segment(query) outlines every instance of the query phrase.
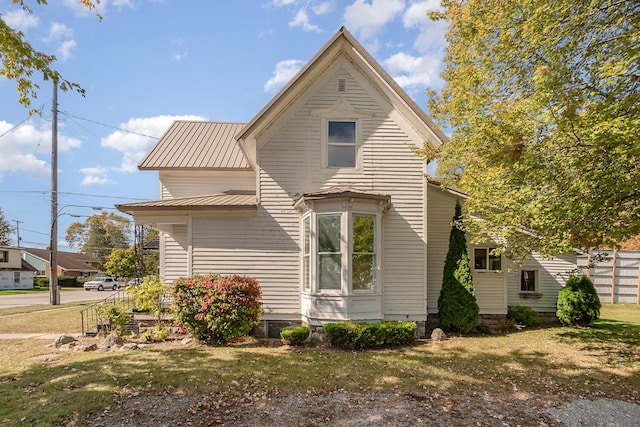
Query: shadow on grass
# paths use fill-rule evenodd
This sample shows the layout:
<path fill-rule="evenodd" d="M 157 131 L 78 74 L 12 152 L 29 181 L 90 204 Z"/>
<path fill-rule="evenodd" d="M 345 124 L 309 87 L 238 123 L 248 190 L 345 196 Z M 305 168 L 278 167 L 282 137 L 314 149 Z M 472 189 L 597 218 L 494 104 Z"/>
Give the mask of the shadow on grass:
<path fill-rule="evenodd" d="M 636 362 L 640 361 L 640 325 L 609 319 L 600 319 L 587 327 L 564 327 L 558 334 L 559 337 L 578 346 L 587 351 L 599 353 L 606 357 L 608 362 L 615 360 L 626 362 Z"/>

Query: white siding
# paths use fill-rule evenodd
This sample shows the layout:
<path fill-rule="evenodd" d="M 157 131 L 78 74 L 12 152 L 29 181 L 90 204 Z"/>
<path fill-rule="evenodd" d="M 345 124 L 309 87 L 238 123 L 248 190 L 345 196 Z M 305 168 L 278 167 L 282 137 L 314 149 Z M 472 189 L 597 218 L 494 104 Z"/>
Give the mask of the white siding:
<path fill-rule="evenodd" d="M 550 259 L 542 258 L 534 254 L 523 261 L 518 265 L 508 264 L 509 268 L 507 274 L 508 288 L 508 305 L 526 305 L 540 312 L 555 312 L 556 310 L 558 292 L 563 287 L 571 272 L 575 270 L 577 260 L 575 254 L 567 254 L 554 257 Z M 520 272 L 522 269 L 527 270 L 534 270 L 538 272 L 538 287 L 536 292 L 542 294 L 542 297 L 537 299 L 527 298 L 520 297 Z"/>
<path fill-rule="evenodd" d="M 169 234 L 162 233 L 160 236 L 160 256 L 161 254 L 160 264 L 162 268 L 161 275 L 165 280 L 168 285 L 178 278 L 188 276 L 188 254 L 187 231 L 187 225 L 173 225 L 173 232 Z"/>
<path fill-rule="evenodd" d="M 253 171 L 162 171 L 160 174 L 161 190 L 161 198 L 166 199 L 222 193 L 229 190 L 246 190 L 255 191 L 255 175 Z"/>
<path fill-rule="evenodd" d="M 295 266 L 293 274 L 287 276 L 281 286 L 296 291 L 285 294 L 299 301 L 299 255 L 297 248 L 299 237 L 300 216 L 292 207 L 294 200 L 301 194 L 317 191 L 338 185 L 349 185 L 357 189 L 391 195 L 392 208 L 383 216 L 382 290 L 384 316 L 390 318 L 407 318 L 424 319 L 426 314 L 424 265 L 426 254 L 424 240 L 423 162 L 409 148 L 411 144 L 420 145 L 423 141 L 412 141 L 390 117 L 391 106 L 376 93 L 369 93 L 357 80 L 365 78 L 355 73 L 355 69 L 342 67 L 325 79 L 325 83 L 309 96 L 295 112 L 287 117 L 286 123 L 276 123 L 279 128 L 270 135 L 268 141 L 260 141 L 258 159 L 260 166 L 260 199 L 266 215 L 281 227 L 283 233 L 272 236 L 274 245 L 283 245 L 282 240 L 295 242 L 297 250 L 281 254 L 277 259 L 278 263 Z M 363 119 L 362 169 L 358 170 L 322 169 L 321 164 L 321 117 L 313 115 L 313 111 L 331 108 L 342 96 L 354 109 L 371 111 L 375 115 Z M 347 79 L 347 93 L 337 93 L 336 84 L 338 77 Z"/>

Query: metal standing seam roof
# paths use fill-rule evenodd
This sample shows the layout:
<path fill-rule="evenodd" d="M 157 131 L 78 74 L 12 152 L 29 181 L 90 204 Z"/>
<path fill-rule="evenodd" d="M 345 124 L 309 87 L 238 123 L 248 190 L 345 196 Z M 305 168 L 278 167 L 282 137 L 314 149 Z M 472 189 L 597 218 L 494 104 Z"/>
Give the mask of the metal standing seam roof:
<path fill-rule="evenodd" d="M 186 168 L 195 169 L 234 169 L 239 170 L 251 168 L 235 138 L 244 126 L 242 123 L 191 121 L 175 121 L 138 165 L 139 170 L 173 169 Z"/>
<path fill-rule="evenodd" d="M 225 210 L 248 209 L 257 209 L 257 198 L 255 194 L 237 194 L 224 194 L 208 195 L 149 201 L 120 204 L 115 206 L 122 212 L 164 210 L 196 210 L 200 209 L 207 210 Z"/>

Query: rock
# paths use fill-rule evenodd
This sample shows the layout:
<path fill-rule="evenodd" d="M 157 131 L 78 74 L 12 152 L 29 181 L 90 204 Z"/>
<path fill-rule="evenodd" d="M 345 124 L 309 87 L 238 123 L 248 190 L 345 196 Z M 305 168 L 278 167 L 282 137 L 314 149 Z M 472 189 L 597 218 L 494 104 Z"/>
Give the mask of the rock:
<path fill-rule="evenodd" d="M 55 339 L 53 345 L 55 348 L 59 348 L 65 344 L 69 344 L 77 340 L 76 339 L 75 337 L 70 335 L 62 334 Z"/>
<path fill-rule="evenodd" d="M 112 348 L 116 348 L 122 346 L 123 344 L 123 339 L 119 336 L 117 334 L 111 333 L 113 334 L 108 335 L 104 342 L 99 346 L 99 349 L 104 350 L 108 350 Z"/>
<path fill-rule="evenodd" d="M 193 341 L 194 341 L 192 337 L 186 337 L 181 340 L 181 344 L 184 345 L 189 345 L 193 343 Z"/>
<path fill-rule="evenodd" d="M 323 342 L 326 340 L 326 336 L 324 333 L 314 332 L 310 334 L 310 341 L 313 342 Z"/>
<path fill-rule="evenodd" d="M 447 337 L 443 330 L 439 328 L 437 328 L 432 331 L 431 336 L 431 340 L 434 341 L 443 341 L 447 339 Z"/>
<path fill-rule="evenodd" d="M 85 352 L 96 351 L 98 348 L 97 344 L 93 343 L 89 345 L 79 345 L 73 348 L 74 351 L 79 352 Z"/>
<path fill-rule="evenodd" d="M 482 333 L 487 334 L 496 334 L 497 332 L 490 326 L 484 323 L 481 323 L 478 327 L 478 328 Z"/>
<path fill-rule="evenodd" d="M 139 348 L 137 343 L 127 343 L 120 347 L 120 350 L 136 350 Z"/>

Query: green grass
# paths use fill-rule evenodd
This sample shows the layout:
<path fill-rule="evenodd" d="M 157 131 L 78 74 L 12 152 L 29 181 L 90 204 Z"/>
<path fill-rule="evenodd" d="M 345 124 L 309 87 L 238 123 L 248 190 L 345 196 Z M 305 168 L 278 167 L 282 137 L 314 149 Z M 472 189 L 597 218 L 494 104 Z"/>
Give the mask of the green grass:
<path fill-rule="evenodd" d="M 89 302 L 77 302 L 54 306 L 46 305 L 15 307 L 0 309 L 0 333 L 80 333 L 82 329 L 80 311 L 95 302 L 91 301 Z"/>
<path fill-rule="evenodd" d="M 441 343 L 424 342 L 405 348 L 360 352 L 350 352 L 321 348 L 258 347 L 249 345 L 229 347 L 157 348 L 129 352 L 94 353 L 74 353 L 60 352 L 44 347 L 49 342 L 10 340 L 0 341 L 0 395 L 4 396 L 0 409 L 0 420 L 9 425 L 63 425 L 73 420 L 79 424 L 115 401 L 134 392 L 243 395 L 249 393 L 267 396 L 279 392 L 325 393 L 340 389 L 363 392 L 395 391 L 400 392 L 423 392 L 427 390 L 474 390 L 504 393 L 508 395 L 540 395 L 561 397 L 596 396 L 630 400 L 640 398 L 640 306 L 617 306 L 603 306 L 602 318 L 591 327 L 534 329 L 508 335 L 490 336 L 454 337 Z M 0 309 L 0 326 L 6 318 Z M 53 316 L 56 310 L 47 310 Z"/>

